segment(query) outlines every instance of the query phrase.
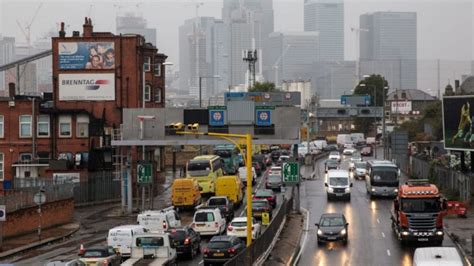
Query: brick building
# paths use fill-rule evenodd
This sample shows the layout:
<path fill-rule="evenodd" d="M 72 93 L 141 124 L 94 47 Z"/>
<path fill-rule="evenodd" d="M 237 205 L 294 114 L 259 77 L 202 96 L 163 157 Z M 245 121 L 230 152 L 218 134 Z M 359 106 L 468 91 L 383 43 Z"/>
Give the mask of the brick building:
<path fill-rule="evenodd" d="M 0 180 L 5 180 L 5 189 L 15 177 L 52 177 L 59 174 L 67 174 L 83 181 L 87 181 L 91 172 L 114 170 L 112 158 L 118 151 L 113 150 L 110 144 L 114 130 L 120 128 L 123 108 L 160 108 L 165 106 L 165 93 L 164 89 L 165 79 L 164 63 L 167 56 L 158 52 L 158 48 L 147 42 L 141 35 L 116 35 L 106 32 L 94 32 L 91 19 L 85 18 L 82 35 L 76 30 L 68 37 L 62 25 L 59 37 L 52 37 L 53 92 L 42 97 L 13 96 L 15 87 L 10 88 L 10 97 L 0 98 Z M 150 157 L 164 162 L 161 156 L 153 156 L 163 154 L 162 148 L 156 148 L 160 151 L 153 150 L 147 151 Z M 131 156 L 133 161 L 137 160 L 138 149 L 133 149 Z M 158 163 L 158 170 L 164 164 Z"/>

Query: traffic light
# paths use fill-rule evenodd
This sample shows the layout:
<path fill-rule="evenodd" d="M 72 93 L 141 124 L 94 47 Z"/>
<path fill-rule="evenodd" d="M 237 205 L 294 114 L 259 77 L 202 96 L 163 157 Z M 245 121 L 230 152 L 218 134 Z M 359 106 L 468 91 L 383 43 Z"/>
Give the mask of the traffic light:
<path fill-rule="evenodd" d="M 185 130 L 185 125 L 183 123 L 179 122 L 175 123 L 173 123 L 169 125 L 165 126 L 165 135 L 177 135 L 177 132 L 181 132 Z"/>
<path fill-rule="evenodd" d="M 199 124 L 197 123 L 193 123 L 195 124 L 188 124 L 187 126 L 188 130 L 194 131 L 198 131 L 199 129 Z"/>
<path fill-rule="evenodd" d="M 174 128 L 172 129 L 179 130 L 183 130 L 184 128 L 184 124 L 179 122 L 177 123 L 173 123 L 170 125 Z"/>

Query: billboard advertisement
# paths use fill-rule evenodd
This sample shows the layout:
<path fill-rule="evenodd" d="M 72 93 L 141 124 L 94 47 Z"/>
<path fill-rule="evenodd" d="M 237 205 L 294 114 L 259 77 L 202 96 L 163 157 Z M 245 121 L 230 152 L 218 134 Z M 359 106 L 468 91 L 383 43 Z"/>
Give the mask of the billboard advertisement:
<path fill-rule="evenodd" d="M 469 150 L 474 151 L 474 94 L 469 96 L 457 96 L 443 97 L 443 129 L 445 149 L 458 150 Z"/>
<path fill-rule="evenodd" d="M 115 69 L 115 57 L 114 42 L 59 42 L 58 47 L 59 69 L 62 70 L 73 70 L 96 69 Z"/>
<path fill-rule="evenodd" d="M 103 74 L 59 74 L 59 101 L 110 101 L 115 100 L 115 75 L 112 73 L 107 73 Z"/>
<path fill-rule="evenodd" d="M 400 113 L 408 113 L 412 111 L 412 102 L 410 101 L 392 101 L 391 104 L 391 113 L 395 113 L 393 114 Z"/>

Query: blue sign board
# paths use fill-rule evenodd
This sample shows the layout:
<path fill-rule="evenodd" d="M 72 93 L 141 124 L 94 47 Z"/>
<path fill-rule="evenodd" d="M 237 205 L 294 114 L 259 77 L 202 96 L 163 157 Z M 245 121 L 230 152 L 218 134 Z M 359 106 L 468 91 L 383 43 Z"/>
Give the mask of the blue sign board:
<path fill-rule="evenodd" d="M 268 109 L 256 109 L 256 125 L 259 126 L 270 126 L 272 123 L 271 118 L 272 110 Z"/>
<path fill-rule="evenodd" d="M 340 99 L 341 106 L 342 105 L 349 105 L 353 106 L 364 105 L 370 105 L 371 103 L 371 96 L 369 95 L 342 95 Z"/>
<path fill-rule="evenodd" d="M 214 126 L 224 126 L 225 124 L 225 110 L 209 110 L 209 125 Z"/>

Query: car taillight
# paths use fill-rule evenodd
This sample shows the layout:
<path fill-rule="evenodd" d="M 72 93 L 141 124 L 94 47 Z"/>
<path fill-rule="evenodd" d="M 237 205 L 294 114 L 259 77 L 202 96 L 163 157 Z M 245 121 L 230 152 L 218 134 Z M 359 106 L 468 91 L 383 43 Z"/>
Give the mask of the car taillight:
<path fill-rule="evenodd" d="M 228 253 L 235 253 L 236 251 L 236 249 L 234 248 L 230 248 L 226 251 L 228 251 Z"/>
<path fill-rule="evenodd" d="M 192 223 L 191 226 L 193 228 L 197 227 L 196 226 L 195 223 Z"/>
<path fill-rule="evenodd" d="M 167 226 L 165 221 L 163 221 L 163 229 L 167 229 Z"/>
<path fill-rule="evenodd" d="M 219 225 L 218 222 L 215 222 L 215 228 L 218 228 Z"/>
<path fill-rule="evenodd" d="M 184 245 L 189 245 L 190 243 L 190 239 L 188 238 L 186 238 L 184 242 Z"/>
<path fill-rule="evenodd" d="M 233 229 L 233 227 L 232 226 L 228 226 L 227 230 L 230 231 L 234 230 Z"/>
<path fill-rule="evenodd" d="M 208 254 L 209 253 L 209 249 L 208 248 L 204 248 L 203 251 L 204 254 Z"/>
<path fill-rule="evenodd" d="M 272 201 L 274 199 L 272 197 L 268 197 L 267 199 L 268 201 Z"/>

